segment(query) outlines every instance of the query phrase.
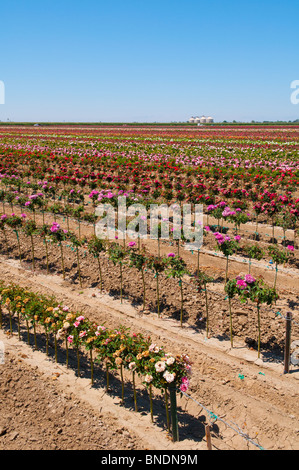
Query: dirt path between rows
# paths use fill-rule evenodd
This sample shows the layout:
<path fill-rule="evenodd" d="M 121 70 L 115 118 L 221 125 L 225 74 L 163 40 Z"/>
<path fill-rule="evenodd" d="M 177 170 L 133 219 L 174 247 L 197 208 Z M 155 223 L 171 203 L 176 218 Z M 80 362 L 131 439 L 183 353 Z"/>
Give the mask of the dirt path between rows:
<path fill-rule="evenodd" d="M 188 394 L 178 398 L 180 442 L 174 443 L 170 440 L 166 428 L 163 397 L 157 391 L 154 398 L 154 423 L 150 419 L 148 395 L 141 383 L 137 383 L 138 393 L 138 413 L 134 409 L 129 376 L 126 388 L 125 405 L 120 407 L 119 379 L 116 373 L 111 379 L 111 393 L 105 393 L 104 374 L 100 366 L 97 371 L 95 385 L 90 387 L 88 360 L 82 366 L 82 377 L 77 379 L 75 364 L 73 368 L 65 369 L 63 349 L 56 364 L 53 356 L 45 357 L 42 337 L 37 352 L 24 341 L 19 342 L 16 333 L 12 338 L 0 330 L 0 339 L 5 345 L 5 363 L 0 365 L 1 391 L 0 449 L 27 448 L 78 448 L 99 449 L 201 450 L 207 448 L 205 438 L 205 423 L 211 423 L 213 449 L 299 449 L 299 421 L 298 388 L 299 370 L 291 367 L 291 374 L 283 374 L 283 365 L 279 362 L 258 361 L 256 352 L 237 342 L 232 350 L 228 341 L 220 341 L 214 338 L 209 339 L 186 324 L 182 329 L 175 320 L 168 318 L 158 318 L 155 313 L 143 315 L 127 301 L 121 302 L 105 293 L 101 294 L 97 287 L 82 289 L 56 275 L 47 275 L 32 272 L 20 266 L 19 262 L 0 257 L 0 279 L 8 283 L 13 282 L 43 294 L 54 295 L 60 301 L 74 309 L 84 311 L 87 317 L 99 323 L 105 322 L 110 327 L 127 326 L 133 331 L 149 334 L 157 344 L 161 344 L 172 353 L 187 353 L 193 362 L 193 373 Z"/>

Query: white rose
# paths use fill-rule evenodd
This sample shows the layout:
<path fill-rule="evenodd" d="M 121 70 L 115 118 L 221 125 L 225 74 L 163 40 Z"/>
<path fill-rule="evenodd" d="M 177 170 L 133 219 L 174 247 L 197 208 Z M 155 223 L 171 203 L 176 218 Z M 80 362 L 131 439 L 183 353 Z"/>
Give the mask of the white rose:
<path fill-rule="evenodd" d="M 145 382 L 147 383 L 151 383 L 153 379 L 154 378 L 150 375 L 148 373 L 145 377 Z"/>
<path fill-rule="evenodd" d="M 164 371 L 166 367 L 164 362 L 163 361 L 159 361 L 155 364 L 155 368 L 157 372 L 162 372 Z"/>
<path fill-rule="evenodd" d="M 163 375 L 163 376 L 168 383 L 170 383 L 174 381 L 175 375 L 166 371 Z"/>
<path fill-rule="evenodd" d="M 169 357 L 166 362 L 167 365 L 171 365 L 175 362 L 175 358 L 173 357 Z"/>

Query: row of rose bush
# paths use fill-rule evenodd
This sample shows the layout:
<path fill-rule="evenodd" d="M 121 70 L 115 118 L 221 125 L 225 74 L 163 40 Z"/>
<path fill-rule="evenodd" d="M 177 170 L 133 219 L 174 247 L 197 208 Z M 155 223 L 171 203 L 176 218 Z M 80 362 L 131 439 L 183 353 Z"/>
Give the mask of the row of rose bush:
<path fill-rule="evenodd" d="M 169 190 L 169 197 L 163 197 L 167 200 L 186 200 L 204 204 L 208 215 L 212 211 L 219 214 L 219 218 L 225 218 L 229 215 L 244 210 L 248 213 L 248 202 L 251 198 L 252 204 L 251 210 L 257 219 L 262 213 L 271 221 L 277 223 L 282 219 L 281 214 L 288 214 L 288 225 L 295 226 L 299 215 L 299 199 L 293 196 L 289 192 L 282 194 L 277 191 L 262 190 L 251 194 L 244 189 L 237 193 L 229 194 L 227 189 L 216 197 L 215 187 L 211 187 L 214 193 L 210 194 L 207 186 L 200 184 L 196 185 L 179 183 L 166 186 L 164 190 Z M 65 188 L 59 189 L 59 185 L 46 181 L 20 183 L 16 177 L 12 178 L 8 176 L 0 175 L 1 185 L 6 188 L 0 191 L 0 200 L 13 204 L 18 204 L 34 211 L 39 208 L 43 210 L 56 209 L 64 212 L 73 208 L 68 206 L 74 203 L 83 204 L 85 199 L 89 198 L 94 205 L 106 198 L 113 203 L 118 195 L 125 195 L 133 201 L 143 199 L 150 202 L 155 200 L 162 195 L 160 190 L 161 186 L 156 180 L 153 185 L 154 190 L 152 197 L 148 198 L 147 191 L 127 188 L 121 190 L 119 186 L 111 184 L 109 189 L 101 183 L 101 188 L 97 187 L 88 192 L 81 189 Z M 223 212 L 223 206 L 231 206 L 230 213 Z M 57 202 L 53 205 L 48 205 L 51 199 Z M 59 207 L 58 201 L 63 201 L 64 205 Z M 243 214 L 244 224 L 248 220 Z M 248 217 L 253 220 L 253 215 Z"/>
<path fill-rule="evenodd" d="M 191 360 L 187 354 L 173 354 L 166 351 L 164 347 L 152 342 L 151 337 L 138 333 L 132 333 L 130 329 L 123 326 L 116 328 L 110 328 L 105 324 L 99 324 L 87 318 L 84 312 L 74 311 L 66 305 L 60 303 L 53 297 L 49 297 L 38 294 L 16 284 L 6 284 L 2 281 L 0 285 L 0 328 L 4 327 L 4 315 L 8 314 L 10 333 L 13 334 L 13 320 L 16 319 L 19 337 L 21 339 L 22 322 L 26 322 L 28 342 L 30 345 L 30 330 L 33 329 L 35 346 L 37 349 L 37 338 L 38 326 L 44 332 L 46 339 L 46 353 L 49 354 L 49 336 L 53 334 L 55 349 L 55 358 L 57 362 L 57 351 L 59 342 L 65 345 L 66 357 L 66 363 L 69 367 L 69 347 L 74 348 L 77 352 L 77 372 L 80 377 L 80 355 L 84 352 L 90 356 L 91 372 L 91 383 L 94 384 L 94 362 L 100 363 L 106 369 L 107 383 L 107 390 L 109 390 L 109 371 L 116 370 L 120 372 L 122 383 L 122 403 L 124 399 L 124 380 L 123 371 L 126 370 L 133 374 L 134 397 L 135 409 L 137 410 L 135 379 L 135 373 L 139 376 L 143 384 L 148 388 L 151 402 L 151 416 L 152 414 L 152 387 L 158 388 L 166 394 L 168 389 L 184 392 L 188 389 L 191 372 Z"/>
<path fill-rule="evenodd" d="M 24 320 L 29 323 L 29 327 L 42 326 L 47 336 L 52 333 L 59 340 L 65 340 L 68 345 L 94 352 L 96 360 L 101 363 L 105 362 L 109 369 L 118 369 L 122 366 L 129 370 L 133 370 L 143 378 L 143 382 L 147 385 L 151 384 L 160 389 L 174 382 L 180 390 L 186 391 L 189 377 L 191 372 L 191 363 L 188 355 L 174 355 L 166 352 L 164 348 L 153 343 L 150 337 L 146 337 L 139 333 L 131 333 L 129 329 L 121 326 L 117 329 L 112 329 L 104 325 L 98 325 L 86 317 L 84 313 L 72 311 L 68 306 L 61 304 L 52 297 L 46 297 L 14 284 L 6 285 L 2 282 L 0 286 L 0 303 L 8 312 L 11 317 L 16 317 L 18 322 Z"/>
<path fill-rule="evenodd" d="M 136 242 L 132 241 L 125 245 L 119 243 L 103 240 L 94 236 L 89 239 L 78 239 L 74 234 L 63 229 L 55 222 L 50 226 L 44 225 L 39 227 L 31 220 L 26 222 L 20 217 L 13 215 L 1 220 L 17 232 L 23 224 L 29 224 L 22 227 L 26 233 L 42 236 L 45 244 L 46 256 L 48 266 L 48 257 L 47 244 L 51 242 L 56 244 L 60 247 L 61 253 L 62 271 L 64 276 L 64 246 L 66 245 L 76 250 L 78 275 L 81 284 L 81 276 L 79 251 L 80 247 L 88 251 L 97 261 L 100 277 L 100 287 L 102 292 L 103 288 L 102 262 L 104 254 L 116 266 L 118 266 L 120 275 L 120 297 L 122 302 L 123 278 L 123 271 L 125 267 L 134 268 L 140 272 L 143 286 L 143 310 L 146 303 L 146 291 L 145 272 L 151 271 L 156 279 L 157 306 L 158 316 L 160 316 L 160 293 L 159 282 L 161 275 L 178 280 L 181 299 L 180 323 L 182 327 L 184 302 L 183 288 L 184 276 L 188 276 L 197 291 L 205 293 L 206 313 L 206 325 L 207 337 L 209 337 L 209 306 L 207 292 L 207 284 L 215 280 L 198 268 L 193 274 L 188 268 L 186 263 L 181 257 L 170 252 L 165 256 L 153 255 L 140 248 Z M 238 249 L 240 237 L 236 236 L 232 238 L 217 231 L 214 235 L 219 249 L 227 259 L 225 286 L 225 293 L 229 293 L 229 312 L 231 321 L 231 300 L 238 293 L 243 295 L 238 297 L 243 301 L 246 290 L 242 291 L 236 289 L 227 291 L 234 282 L 234 287 L 240 288 L 240 282 L 236 283 L 235 280 L 228 280 L 228 260 Z M 263 285 L 261 279 L 253 282 L 255 289 L 259 288 L 259 309 L 263 303 L 271 304 L 275 302 L 278 297 L 276 291 L 276 285 L 278 265 L 287 261 L 292 252 L 288 253 L 273 246 L 271 250 L 271 255 L 276 266 L 275 278 L 273 287 Z M 262 292 L 272 293 L 271 302 L 264 301 L 265 297 L 261 298 Z M 252 251 L 249 256 L 259 260 L 260 251 L 256 253 Z M 249 271 L 248 279 L 254 280 Z M 260 331 L 260 321 L 258 317 L 258 327 Z M 231 325 L 231 337 L 232 335 L 232 323 Z"/>
<path fill-rule="evenodd" d="M 0 218 L 0 229 L 3 233 L 6 241 L 6 226 L 15 231 L 19 252 L 19 257 L 21 262 L 23 255 L 21 251 L 20 237 L 20 233 L 23 233 L 30 238 L 31 244 L 33 270 L 35 267 L 35 260 L 34 239 L 37 235 L 43 239 L 47 266 L 47 270 L 49 273 L 49 267 L 48 244 L 53 243 L 57 244 L 60 250 L 60 254 L 63 276 L 65 279 L 64 247 L 66 245 L 76 252 L 78 275 L 81 287 L 82 281 L 80 263 L 79 249 L 83 248 L 89 251 L 97 261 L 100 277 L 100 287 L 102 292 L 103 286 L 103 278 L 101 264 L 101 256 L 105 253 L 114 265 L 118 265 L 120 270 L 120 296 L 122 302 L 122 285 L 123 267 L 125 263 L 130 267 L 134 267 L 141 273 L 143 285 L 143 308 L 145 308 L 146 288 L 144 274 L 147 269 L 153 272 L 157 281 L 157 303 L 158 313 L 160 316 L 159 281 L 159 275 L 163 272 L 168 276 L 178 279 L 180 283 L 184 274 L 190 274 L 186 263 L 181 257 L 177 256 L 173 253 L 169 253 L 166 257 L 152 255 L 146 251 L 144 247 L 141 250 L 135 241 L 131 241 L 125 247 L 116 241 L 113 242 L 101 239 L 94 235 L 88 239 L 86 237 L 80 238 L 74 233 L 62 228 L 56 221 L 50 225 L 44 224 L 39 227 L 33 219 L 27 219 L 26 213 L 19 216 L 15 214 L 9 215 L 3 214 Z M 181 325 L 183 320 L 183 294 L 181 289 Z"/>
<path fill-rule="evenodd" d="M 283 233 L 283 237 L 282 244 L 286 244 L 286 230 L 293 230 L 294 233 L 292 245 L 296 248 L 296 237 L 298 232 L 299 208 L 299 199 L 292 201 L 290 197 L 264 191 L 261 196 L 261 200 L 255 203 L 250 214 L 246 208 L 246 198 L 245 203 L 241 200 L 234 201 L 230 204 L 224 200 L 211 204 L 206 201 L 206 207 L 205 211 L 209 222 L 210 215 L 218 221 L 218 230 L 229 230 L 222 225 L 228 221 L 234 224 L 236 233 L 249 221 L 255 221 L 256 225 L 255 234 L 255 238 L 259 239 L 258 226 L 262 214 L 272 225 L 272 239 L 273 243 L 277 243 L 275 236 L 275 226 L 282 227 Z M 95 230 L 95 224 L 99 220 L 93 211 L 88 210 L 84 204 L 84 195 L 80 189 L 78 194 L 73 189 L 67 192 L 65 205 L 55 200 L 53 204 L 50 203 L 49 194 L 38 192 L 22 197 L 19 191 L 6 190 L 0 190 L 0 198 L 3 204 L 3 212 L 5 212 L 5 207 L 4 202 L 9 203 L 13 212 L 14 205 L 18 205 L 24 211 L 25 209 L 31 211 L 34 219 L 37 212 L 41 212 L 44 220 L 44 215 L 48 212 L 53 214 L 56 221 L 56 214 L 66 218 L 68 228 L 69 230 L 69 219 L 74 218 L 78 221 L 79 233 L 81 229 L 81 222 L 84 221 L 93 225 Z M 94 208 L 101 202 L 107 202 L 117 207 L 118 196 L 125 196 L 127 205 L 133 204 L 137 202 L 141 203 L 148 209 L 153 202 L 149 199 L 141 195 L 136 195 L 133 190 L 125 191 L 120 190 L 116 191 L 110 190 L 93 190 L 88 196 Z"/>

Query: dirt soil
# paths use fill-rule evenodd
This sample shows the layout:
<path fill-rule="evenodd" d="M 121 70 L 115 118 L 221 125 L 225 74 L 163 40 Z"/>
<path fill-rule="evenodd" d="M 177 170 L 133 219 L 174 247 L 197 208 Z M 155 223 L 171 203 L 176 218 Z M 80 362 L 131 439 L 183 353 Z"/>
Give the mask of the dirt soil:
<path fill-rule="evenodd" d="M 155 310 L 142 314 L 138 305 L 134 305 L 129 298 L 120 303 L 119 297 L 106 290 L 101 294 L 98 283 L 85 285 L 82 289 L 71 277 L 65 280 L 54 270 L 48 276 L 44 270 L 31 271 L 30 262 L 21 264 L 11 257 L 0 256 L 1 279 L 8 283 L 13 282 L 47 295 L 54 294 L 57 299 L 73 308 L 84 311 L 87 317 L 99 323 L 105 322 L 114 328 L 121 324 L 139 332 L 149 334 L 157 344 L 163 344 L 167 350 L 173 353 L 187 353 L 193 362 L 193 373 L 188 395 L 178 396 L 179 429 L 180 439 L 177 443 L 172 442 L 167 431 L 164 400 L 159 391 L 154 393 L 154 423 L 150 418 L 148 395 L 141 383 L 137 383 L 137 394 L 138 411 L 134 410 L 130 377 L 126 377 L 125 404 L 121 406 L 120 381 L 116 373 L 110 377 L 110 393 L 105 390 L 105 374 L 100 364 L 95 372 L 95 385 L 91 386 L 88 359 L 82 360 L 81 377 L 76 376 L 76 356 L 66 369 L 64 350 L 60 349 L 57 364 L 55 361 L 53 347 L 48 358 L 45 354 L 44 338 L 40 334 L 37 351 L 33 346 L 33 338 L 28 346 L 24 327 L 23 341 L 19 341 L 15 324 L 13 337 L 8 334 L 8 324 L 0 333 L 0 339 L 5 347 L 4 364 L 0 364 L 1 415 L 0 420 L 0 449 L 94 449 L 111 450 L 115 449 L 146 450 L 206 450 L 205 424 L 210 424 L 213 449 L 234 450 L 255 450 L 259 448 L 280 450 L 299 449 L 299 416 L 298 391 L 299 369 L 292 366 L 289 374 L 283 374 L 283 364 L 273 356 L 268 360 L 267 355 L 258 360 L 256 350 L 248 348 L 243 339 L 237 337 L 232 350 L 228 338 L 206 337 L 204 330 L 197 329 L 185 322 L 182 329 L 175 317 L 164 315 L 159 319 Z"/>

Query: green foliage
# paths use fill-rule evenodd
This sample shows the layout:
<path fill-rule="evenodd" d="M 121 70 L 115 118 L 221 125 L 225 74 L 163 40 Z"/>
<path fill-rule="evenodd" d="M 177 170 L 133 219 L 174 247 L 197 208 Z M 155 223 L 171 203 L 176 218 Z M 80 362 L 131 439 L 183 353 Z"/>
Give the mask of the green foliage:
<path fill-rule="evenodd" d="M 185 261 L 180 257 L 175 256 L 177 257 L 169 257 L 167 260 L 166 269 L 166 273 L 167 277 L 171 277 L 181 279 L 186 274 L 190 274 L 189 270 L 187 269 L 187 265 Z"/>
<path fill-rule="evenodd" d="M 268 251 L 274 263 L 277 265 L 283 264 L 288 261 L 289 257 L 290 257 L 290 253 L 289 253 L 284 250 L 283 250 L 276 246 L 273 245 L 268 248 Z"/>
<path fill-rule="evenodd" d="M 248 245 L 244 247 L 244 249 L 249 258 L 252 259 L 260 260 L 262 259 L 264 255 L 264 251 L 262 249 L 259 245 L 255 244 L 256 245 Z"/>
<path fill-rule="evenodd" d="M 140 271 L 145 267 L 147 260 L 145 253 L 139 253 L 136 249 L 132 249 L 132 247 L 129 252 L 129 265 L 130 267 L 134 267 L 139 271 Z"/>
<path fill-rule="evenodd" d="M 165 271 L 167 264 L 167 260 L 158 256 L 152 255 L 150 255 L 147 257 L 146 266 L 157 274 L 157 273 L 161 273 L 164 271 Z"/>
<path fill-rule="evenodd" d="M 114 242 L 109 246 L 108 251 L 109 258 L 113 263 L 114 265 L 118 264 L 122 264 L 126 255 L 127 254 L 125 249 L 122 246 L 115 242 Z"/>
<path fill-rule="evenodd" d="M 100 254 L 101 253 L 105 251 L 106 251 L 106 246 L 105 242 L 101 239 L 95 236 L 93 236 L 90 240 L 89 238 L 88 244 L 87 244 L 89 252 L 96 258 L 98 258 Z"/>
<path fill-rule="evenodd" d="M 214 279 L 213 277 L 208 275 L 204 272 L 199 270 L 198 269 L 194 275 L 193 280 L 196 285 L 199 292 L 204 288 L 205 288 L 206 284 L 214 281 Z"/>
<path fill-rule="evenodd" d="M 28 220 L 23 226 L 23 230 L 26 236 L 32 236 L 38 233 L 37 226 L 37 224 L 32 220 Z"/>

